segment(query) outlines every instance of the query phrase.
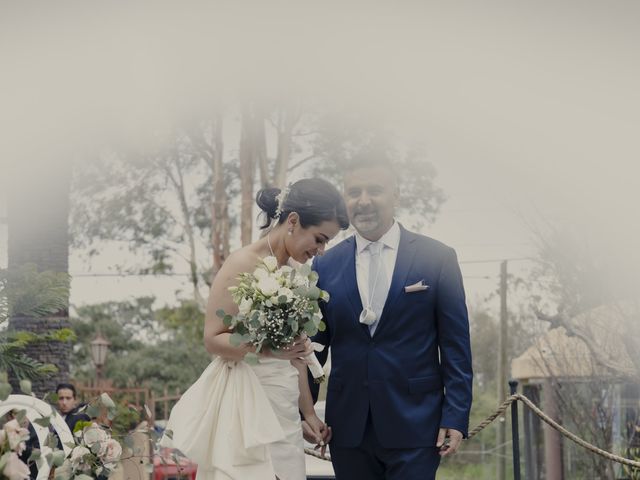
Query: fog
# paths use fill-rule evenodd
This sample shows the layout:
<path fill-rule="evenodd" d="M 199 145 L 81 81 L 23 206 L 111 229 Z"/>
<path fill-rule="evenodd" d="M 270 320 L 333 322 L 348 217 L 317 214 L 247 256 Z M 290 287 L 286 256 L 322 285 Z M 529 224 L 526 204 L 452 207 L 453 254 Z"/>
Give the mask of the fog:
<path fill-rule="evenodd" d="M 107 145 L 132 145 L 144 150 L 156 133 L 246 98 L 286 99 L 293 94 L 383 120 L 408 142 L 421 141 L 439 174 L 437 182 L 450 198 L 429 233 L 457 247 L 462 260 L 531 256 L 530 224 L 549 221 L 572 225 L 589 235 L 594 251 L 608 252 L 612 265 L 640 266 L 636 246 L 640 237 L 638 173 L 640 92 L 639 25 L 640 5 L 636 2 L 570 1 L 517 4 L 510 2 L 364 2 L 345 5 L 341 2 L 5 2 L 0 2 L 0 177 L 0 189 L 6 190 L 16 169 L 24 166 L 35 174 L 47 170 L 40 166 L 92 154 Z M 468 269 L 471 290 L 486 291 L 471 278 L 488 273 Z"/>

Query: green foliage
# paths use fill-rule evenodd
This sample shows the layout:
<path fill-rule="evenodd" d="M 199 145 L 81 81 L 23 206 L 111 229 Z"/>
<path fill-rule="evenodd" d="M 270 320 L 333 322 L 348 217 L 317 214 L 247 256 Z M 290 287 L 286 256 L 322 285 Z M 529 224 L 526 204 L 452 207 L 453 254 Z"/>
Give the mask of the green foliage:
<path fill-rule="evenodd" d="M 15 270 L 0 269 L 0 324 L 13 316 L 41 317 L 56 314 L 67 309 L 69 293 L 69 274 L 49 271 L 38 272 L 36 264 L 26 264 Z M 24 348 L 31 343 L 57 341 L 70 341 L 74 339 L 73 332 L 67 328 L 39 334 L 23 331 L 4 331 L 0 333 L 0 370 L 11 371 L 19 379 L 34 379 L 54 373 L 58 370 L 55 365 L 42 363 L 25 355 Z"/>
<path fill-rule="evenodd" d="M 34 380 L 53 373 L 57 372 L 57 366 L 50 364 L 45 364 L 31 358 L 24 354 L 23 351 L 25 344 L 22 340 L 14 342 L 8 341 L 5 343 L 0 343 L 0 370 L 8 371 L 12 371 L 17 378 Z M 3 340 L 6 340 L 6 335 Z"/>
<path fill-rule="evenodd" d="M 141 413 L 134 407 L 118 403 L 116 407 L 116 413 L 111 425 L 114 438 L 122 438 L 129 434 L 141 421 Z"/>
<path fill-rule="evenodd" d="M 26 264 L 15 270 L 0 270 L 0 322 L 4 321 L 11 316 L 21 316 L 42 317 L 55 314 L 68 308 L 68 304 L 70 277 L 67 273 L 49 271 L 38 272 L 36 264 Z"/>
<path fill-rule="evenodd" d="M 201 344 L 202 340 L 204 325 L 204 314 L 199 306 L 195 301 L 189 300 L 182 300 L 177 308 L 173 307 L 164 307 L 155 311 L 157 321 L 174 335 L 179 335 L 194 344 Z"/>
<path fill-rule="evenodd" d="M 154 310 L 152 297 L 143 297 L 126 302 L 111 302 L 95 305 L 84 306 L 77 309 L 78 318 L 72 318 L 72 325 L 79 338 L 70 364 L 74 378 L 88 380 L 94 376 L 90 352 L 90 343 L 99 330 L 111 343 L 104 374 L 118 387 L 149 385 L 159 395 L 165 388 L 185 390 L 199 376 L 210 360 L 202 341 L 203 314 L 189 300 L 177 307 L 162 307 Z"/>

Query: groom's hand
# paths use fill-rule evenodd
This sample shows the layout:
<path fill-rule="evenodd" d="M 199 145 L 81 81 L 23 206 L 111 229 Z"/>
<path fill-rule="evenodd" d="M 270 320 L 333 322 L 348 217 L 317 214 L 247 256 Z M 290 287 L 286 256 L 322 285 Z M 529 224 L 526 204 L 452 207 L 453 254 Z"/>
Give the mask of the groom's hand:
<path fill-rule="evenodd" d="M 451 428 L 440 428 L 439 431 L 436 445 L 439 449 L 439 454 L 443 457 L 454 454 L 458 449 L 462 440 L 463 436 L 462 432 Z"/>
<path fill-rule="evenodd" d="M 321 455 L 324 455 L 328 444 L 331 439 L 332 433 L 331 428 L 317 418 L 311 418 L 302 421 L 302 425 L 303 435 L 306 441 L 310 443 L 315 443 L 316 445 L 314 449 L 320 449 Z"/>

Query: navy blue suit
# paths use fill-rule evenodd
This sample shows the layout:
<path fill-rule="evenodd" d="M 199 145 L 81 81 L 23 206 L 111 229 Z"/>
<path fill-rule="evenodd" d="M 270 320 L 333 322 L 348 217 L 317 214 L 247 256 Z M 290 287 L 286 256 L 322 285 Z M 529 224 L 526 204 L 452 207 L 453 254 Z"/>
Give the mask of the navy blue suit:
<path fill-rule="evenodd" d="M 356 279 L 355 260 L 356 241 L 353 236 L 343 241 L 315 260 L 313 266 L 319 275 L 319 287 L 329 292 L 331 300 L 321 306 L 327 329 L 316 336 L 313 340 L 331 347 L 332 365 L 328 386 L 326 420 L 333 430 L 331 448 L 354 448 L 361 445 L 367 431 L 373 430 L 382 449 L 412 449 L 435 446 L 439 427 L 455 428 L 467 436 L 469 412 L 472 398 L 472 374 L 468 319 L 462 279 L 455 251 L 438 241 L 402 228 L 395 267 L 387 299 L 375 333 L 372 337 L 367 326 L 359 323 L 362 306 Z M 421 281 L 430 288 L 408 294 L 404 287 Z M 326 361 L 327 348 L 318 356 L 322 364 Z M 347 471 L 350 467 L 342 465 L 336 471 Z"/>

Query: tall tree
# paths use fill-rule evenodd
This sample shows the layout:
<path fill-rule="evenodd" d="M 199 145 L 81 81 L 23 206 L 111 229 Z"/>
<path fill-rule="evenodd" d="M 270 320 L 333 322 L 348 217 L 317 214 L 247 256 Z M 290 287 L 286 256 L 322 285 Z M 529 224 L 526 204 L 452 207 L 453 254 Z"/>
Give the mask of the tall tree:
<path fill-rule="evenodd" d="M 412 216 L 413 224 L 433 221 L 445 196 L 434 183 L 435 171 L 421 151 L 397 147 L 398 143 L 392 134 L 379 134 L 379 129 L 324 112 L 319 108 L 296 101 L 281 103 L 245 102 L 236 110 L 229 110 L 172 132 L 155 150 L 134 154 L 123 149 L 80 168 L 74 182 L 72 229 L 75 246 L 91 247 L 105 241 L 120 242 L 147 259 L 138 271 L 157 274 L 174 272 L 178 264 L 187 268 L 194 299 L 203 305 L 200 287 L 211 280 L 226 258 L 232 245 L 246 244 L 252 241 L 255 207 L 255 191 L 258 185 L 284 187 L 288 178 L 310 174 L 338 180 L 342 163 L 357 151 L 383 139 L 390 154 L 394 157 L 402 174 L 401 207 Z M 222 148 L 230 143 L 238 148 Z M 239 226 L 239 236 L 233 233 Z"/>

